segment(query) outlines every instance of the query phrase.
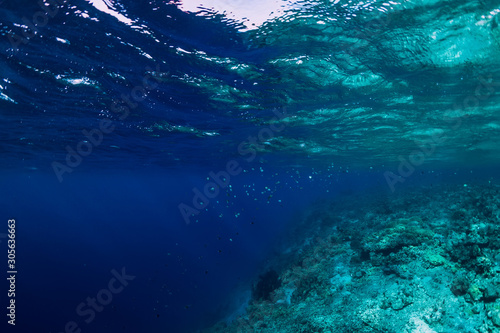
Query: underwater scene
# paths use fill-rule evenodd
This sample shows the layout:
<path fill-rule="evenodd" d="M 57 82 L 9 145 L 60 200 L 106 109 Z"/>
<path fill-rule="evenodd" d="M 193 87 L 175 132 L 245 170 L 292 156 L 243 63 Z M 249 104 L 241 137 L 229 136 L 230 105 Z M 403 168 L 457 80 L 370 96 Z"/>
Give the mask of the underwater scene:
<path fill-rule="evenodd" d="M 90 333 L 500 333 L 500 1 L 491 0 L 0 0 L 0 286 L 1 332 Z"/>

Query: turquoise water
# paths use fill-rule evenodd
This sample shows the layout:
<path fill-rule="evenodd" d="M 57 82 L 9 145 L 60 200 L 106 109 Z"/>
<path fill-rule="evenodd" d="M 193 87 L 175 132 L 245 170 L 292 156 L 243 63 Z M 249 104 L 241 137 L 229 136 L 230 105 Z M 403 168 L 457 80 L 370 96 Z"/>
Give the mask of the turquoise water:
<path fill-rule="evenodd" d="M 73 319 L 83 331 L 184 332 L 211 325 L 220 320 L 243 316 L 258 277 L 277 259 L 282 265 L 300 242 L 293 231 L 315 204 L 370 194 L 359 199 L 359 207 L 370 207 L 374 196 L 389 201 L 427 187 L 498 185 L 500 108 L 500 7 L 497 1 L 262 1 L 252 2 L 216 0 L 201 5 L 192 1 L 53 1 L 45 3 L 1 1 L 0 5 L 0 66 L 1 218 L 16 219 L 21 230 L 19 256 L 26 273 L 20 276 L 19 326 L 56 332 Z M 125 267 L 138 277 L 88 324 L 75 310 L 81 301 L 105 287 L 115 271 Z M 302 233 L 314 239 L 315 228 Z M 54 283 L 57 291 L 45 290 Z"/>

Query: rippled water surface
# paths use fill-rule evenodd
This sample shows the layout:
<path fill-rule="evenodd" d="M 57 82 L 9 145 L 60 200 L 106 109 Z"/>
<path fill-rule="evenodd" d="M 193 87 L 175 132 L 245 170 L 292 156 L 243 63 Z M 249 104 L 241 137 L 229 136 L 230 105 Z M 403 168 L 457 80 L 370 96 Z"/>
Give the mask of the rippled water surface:
<path fill-rule="evenodd" d="M 87 331 L 174 332 L 198 328 L 244 308 L 251 285 L 269 257 L 281 229 L 312 201 L 335 194 L 347 196 L 375 184 L 383 186 L 382 196 L 392 192 L 412 176 L 413 187 L 432 183 L 470 173 L 468 167 L 496 172 L 500 158 L 500 4 L 493 0 L 328 1 L 228 0 L 191 1 L 71 0 L 14 1 L 4 0 L 0 2 L 0 164 L 3 177 L 0 207 L 6 218 L 19 218 L 27 238 L 25 252 L 29 291 L 38 315 L 30 318 L 46 331 L 61 330 L 85 295 L 94 295 L 109 281 L 111 270 L 126 266 L 139 281 L 92 326 L 84 326 Z M 50 272 L 61 272 L 58 291 L 51 295 L 46 286 L 52 283 Z M 214 175 L 218 172 L 232 172 L 232 180 Z M 198 201 L 196 188 L 209 197 Z M 54 296 L 54 302 L 39 303 Z"/>
<path fill-rule="evenodd" d="M 215 2 L 214 8 L 197 9 L 194 3 L 161 2 L 96 1 L 64 2 L 59 8 L 48 6 L 52 14 L 41 20 L 39 6 L 30 2 L 3 2 L 1 12 L 2 77 L 1 94 L 4 151 L 3 166 L 50 169 L 53 161 L 63 161 L 67 153 L 66 146 L 74 147 L 86 138 L 81 131 L 99 128 L 100 119 L 109 119 L 114 129 L 82 164 L 105 167 L 118 164 L 176 166 L 238 155 L 238 144 L 272 122 L 274 108 L 286 111 L 283 130 L 264 137 L 257 147 L 265 159 L 287 164 L 312 162 L 372 165 L 397 161 L 398 155 L 407 156 L 429 140 L 438 141 L 437 149 L 425 159 L 448 162 L 498 159 L 498 62 L 500 49 L 499 6 L 495 1 L 340 1 L 266 2 L 262 8 L 240 1 L 232 3 Z"/>

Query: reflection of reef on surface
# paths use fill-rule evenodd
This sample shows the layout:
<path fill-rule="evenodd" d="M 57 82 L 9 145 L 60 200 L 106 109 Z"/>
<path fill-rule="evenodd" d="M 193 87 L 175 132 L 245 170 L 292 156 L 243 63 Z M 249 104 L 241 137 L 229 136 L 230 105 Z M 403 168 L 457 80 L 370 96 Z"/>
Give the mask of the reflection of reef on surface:
<path fill-rule="evenodd" d="M 500 332 L 500 195 L 500 188 L 491 186 L 443 187 L 417 189 L 407 193 L 401 193 L 393 200 L 381 196 L 343 197 L 334 203 L 330 202 L 316 205 L 303 215 L 303 223 L 296 228 L 298 234 L 308 236 L 307 241 L 295 235 L 296 245 L 286 249 L 296 252 L 295 258 L 281 270 L 279 286 L 266 297 L 254 297 L 245 314 L 230 324 L 220 323 L 205 332 L 320 332 L 324 333 L 343 332 Z"/>

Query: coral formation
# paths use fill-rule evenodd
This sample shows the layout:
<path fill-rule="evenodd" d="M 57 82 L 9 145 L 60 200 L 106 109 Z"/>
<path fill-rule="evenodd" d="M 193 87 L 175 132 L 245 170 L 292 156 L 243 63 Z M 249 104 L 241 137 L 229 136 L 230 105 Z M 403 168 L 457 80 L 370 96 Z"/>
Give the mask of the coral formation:
<path fill-rule="evenodd" d="M 259 277 L 259 280 L 255 287 L 254 287 L 252 296 L 256 300 L 269 300 L 271 294 L 275 289 L 279 288 L 281 284 L 278 273 L 274 270 L 271 269 L 264 274 Z"/>
<path fill-rule="evenodd" d="M 341 205 L 325 204 L 315 206 L 303 220 L 311 230 L 307 234 L 305 225 L 297 227 L 301 235 L 308 235 L 307 241 L 296 236 L 295 258 L 288 263 L 279 276 L 261 278 L 262 289 L 247 308 L 247 313 L 230 324 L 220 323 L 204 332 L 321 333 L 346 332 L 401 332 L 406 333 L 439 332 L 461 332 L 496 333 L 500 331 L 500 188 L 489 186 L 424 188 L 401 194 L 392 201 L 385 198 L 344 198 Z M 280 281 L 276 285 L 264 280 Z"/>

